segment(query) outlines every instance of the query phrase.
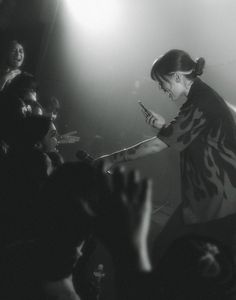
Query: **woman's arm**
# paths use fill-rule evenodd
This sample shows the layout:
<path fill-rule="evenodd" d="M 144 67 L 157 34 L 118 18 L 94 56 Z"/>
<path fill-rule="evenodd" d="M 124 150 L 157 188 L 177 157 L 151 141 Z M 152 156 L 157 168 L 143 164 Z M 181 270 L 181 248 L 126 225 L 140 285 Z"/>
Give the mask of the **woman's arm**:
<path fill-rule="evenodd" d="M 151 154 L 157 153 L 167 148 L 168 146 L 158 138 L 157 137 L 153 137 L 151 138 L 143 141 L 132 146 L 110 154 L 102 156 L 95 160 L 96 163 L 102 161 L 104 161 L 107 169 L 110 169 L 112 166 L 123 162 L 135 160 L 139 158 L 147 156 Z"/>

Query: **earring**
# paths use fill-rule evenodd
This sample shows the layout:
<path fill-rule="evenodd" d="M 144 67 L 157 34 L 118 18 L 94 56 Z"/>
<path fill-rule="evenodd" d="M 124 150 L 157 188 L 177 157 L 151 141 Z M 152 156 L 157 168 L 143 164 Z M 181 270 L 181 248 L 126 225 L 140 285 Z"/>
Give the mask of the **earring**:
<path fill-rule="evenodd" d="M 179 83 L 181 81 L 180 76 L 178 73 L 175 73 L 175 78 L 177 83 L 178 82 Z"/>

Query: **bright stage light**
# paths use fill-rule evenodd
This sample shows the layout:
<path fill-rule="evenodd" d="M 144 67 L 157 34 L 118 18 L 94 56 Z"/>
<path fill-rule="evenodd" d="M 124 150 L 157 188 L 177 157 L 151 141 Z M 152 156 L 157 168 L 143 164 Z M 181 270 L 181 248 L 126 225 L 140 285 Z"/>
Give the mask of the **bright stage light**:
<path fill-rule="evenodd" d="M 88 28 L 86 29 L 99 30 L 97 31 L 104 30 L 108 30 L 112 28 L 118 18 L 119 13 L 118 0 L 66 0 L 68 9 L 73 18 L 81 24 L 81 26 Z"/>

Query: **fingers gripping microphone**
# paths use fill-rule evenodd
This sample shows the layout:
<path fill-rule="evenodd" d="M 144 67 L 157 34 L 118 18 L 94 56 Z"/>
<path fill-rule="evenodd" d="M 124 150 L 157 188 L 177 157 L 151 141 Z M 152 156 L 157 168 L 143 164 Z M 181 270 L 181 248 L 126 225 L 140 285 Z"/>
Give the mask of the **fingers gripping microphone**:
<path fill-rule="evenodd" d="M 76 156 L 79 161 L 85 162 L 90 164 L 93 163 L 94 159 L 93 157 L 89 155 L 86 151 L 82 150 L 78 150 L 76 153 Z"/>
<path fill-rule="evenodd" d="M 91 164 L 93 163 L 95 159 L 85 151 L 83 150 L 79 150 L 76 152 L 76 156 L 79 161 L 89 163 L 87 164 Z M 112 174 L 110 170 L 107 170 L 106 173 L 110 175 Z"/>

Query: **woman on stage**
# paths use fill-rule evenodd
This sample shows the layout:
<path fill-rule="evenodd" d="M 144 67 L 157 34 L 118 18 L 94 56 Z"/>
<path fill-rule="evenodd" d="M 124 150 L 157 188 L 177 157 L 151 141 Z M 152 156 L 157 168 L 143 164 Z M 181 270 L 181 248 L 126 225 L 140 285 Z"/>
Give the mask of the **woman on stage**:
<path fill-rule="evenodd" d="M 163 118 L 143 108 L 147 122 L 158 129 L 157 136 L 141 142 L 126 149 L 100 157 L 97 161 L 104 161 L 109 168 L 118 163 L 129 161 L 164 150 L 168 147 L 172 147 L 180 152 L 181 183 L 182 189 L 182 202 L 169 221 L 162 234 L 166 236 L 168 243 L 176 237 L 186 232 L 209 233 L 217 238 L 232 242 L 236 225 L 235 217 L 236 209 L 236 126 L 230 110 L 225 101 L 209 86 L 199 78 L 203 71 L 205 61 L 202 57 L 195 61 L 185 51 L 173 49 L 169 51 L 155 61 L 152 67 L 151 76 L 159 85 L 162 90 L 174 101 L 185 96 L 185 101 L 176 117 L 169 125 L 163 124 Z"/>

